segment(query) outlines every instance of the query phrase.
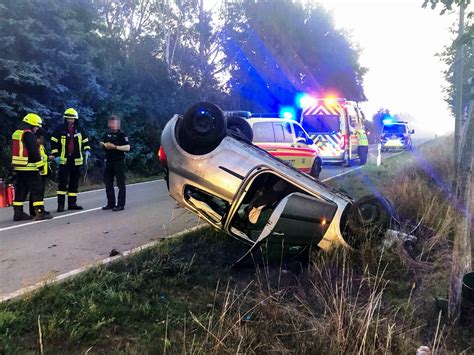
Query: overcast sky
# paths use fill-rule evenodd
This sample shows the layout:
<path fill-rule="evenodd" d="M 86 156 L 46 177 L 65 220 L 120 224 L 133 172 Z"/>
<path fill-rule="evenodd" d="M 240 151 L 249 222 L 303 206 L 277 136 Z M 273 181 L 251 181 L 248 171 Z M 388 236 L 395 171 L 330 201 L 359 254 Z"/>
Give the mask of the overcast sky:
<path fill-rule="evenodd" d="M 352 39 L 362 47 L 361 64 L 370 69 L 364 78 L 364 87 L 368 102 L 363 104 L 366 114 L 371 117 L 380 107 L 387 107 L 392 113 L 405 112 L 411 114 L 418 123 L 417 129 L 439 134 L 454 130 L 454 121 L 443 99 L 442 87 L 446 85 L 442 72 L 445 66 L 435 55 L 443 51 L 443 47 L 451 43 L 454 38 L 449 29 L 457 19 L 457 13 L 440 16 L 440 10 L 421 9 L 422 0 L 320 0 L 319 2 L 332 11 L 337 26 L 352 30 Z"/>
<path fill-rule="evenodd" d="M 454 36 L 449 30 L 458 18 L 456 13 L 439 16 L 440 9 L 433 10 L 421 8 L 422 0 L 306 0 L 320 3 L 332 12 L 337 26 L 352 31 L 351 39 L 363 49 L 360 60 L 361 64 L 369 69 L 364 78 L 364 88 L 368 101 L 361 105 L 369 118 L 380 108 L 388 108 L 393 113 L 407 113 L 413 116 L 417 123 L 416 127 L 420 133 L 441 134 L 454 130 L 454 121 L 443 98 L 442 88 L 446 85 L 442 72 L 445 66 L 435 54 L 442 52 L 444 47 L 452 42 Z M 211 7 L 220 0 L 206 0 L 206 6 Z"/>

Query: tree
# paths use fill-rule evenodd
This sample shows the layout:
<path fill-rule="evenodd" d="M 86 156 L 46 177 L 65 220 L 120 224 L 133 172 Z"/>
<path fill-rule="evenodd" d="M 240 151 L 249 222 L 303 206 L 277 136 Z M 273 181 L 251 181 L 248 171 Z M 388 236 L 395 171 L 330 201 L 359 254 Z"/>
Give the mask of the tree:
<path fill-rule="evenodd" d="M 81 120 L 87 123 L 91 121 L 92 110 L 91 105 L 94 98 L 102 96 L 102 88 L 98 81 L 98 75 L 91 64 L 94 54 L 87 35 L 95 17 L 90 3 L 86 0 L 80 2 L 55 0 L 4 0 L 0 6 L 0 92 L 1 135 L 0 142 L 3 147 L 10 146 L 10 135 L 19 120 L 28 112 L 38 113 L 49 127 L 62 120 L 62 113 L 67 106 L 75 106 L 81 101 Z M 3 164 L 8 154 L 2 147 L 2 175 L 7 175 L 9 169 L 5 169 L 9 164 Z"/>
<path fill-rule="evenodd" d="M 471 254 L 472 246 L 471 236 L 472 230 L 471 226 L 472 196 L 472 176 L 473 146 L 472 142 L 474 131 L 474 90 L 471 79 L 471 90 L 469 116 L 465 127 L 461 127 L 461 122 L 463 94 L 463 50 L 465 38 L 464 31 L 464 10 L 471 0 L 425 0 L 423 7 L 430 3 L 433 10 L 440 4 L 442 8 L 442 14 L 454 4 L 460 8 L 459 36 L 456 40 L 456 46 L 459 54 L 457 66 L 458 76 L 456 90 L 451 89 L 454 93 L 453 98 L 457 105 L 456 118 L 454 154 L 455 170 L 455 182 L 453 186 L 453 191 L 455 211 L 454 230 L 454 242 L 449 295 L 449 310 L 450 316 L 456 316 L 460 311 L 462 279 L 463 275 L 472 269 L 472 258 Z M 470 66 L 474 68 L 474 59 L 472 55 L 474 51 L 474 39 L 471 25 L 469 34 L 471 41 L 471 49 Z M 472 11 L 467 17 L 472 17 Z M 452 81 L 452 87 L 456 87 Z"/>
<path fill-rule="evenodd" d="M 231 19 L 223 30 L 225 57 L 231 74 L 228 86 L 231 94 L 239 100 L 234 102 L 235 108 L 247 108 L 251 110 L 276 111 L 280 106 L 293 104 L 295 96 L 298 92 L 322 93 L 335 91 L 341 96 L 359 101 L 365 99 L 362 86 L 362 77 L 366 70 L 358 62 L 358 50 L 351 45 L 343 32 L 336 30 L 329 14 L 320 6 L 307 6 L 305 9 L 301 3 L 288 0 L 265 1 L 241 0 L 229 3 L 226 9 Z"/>

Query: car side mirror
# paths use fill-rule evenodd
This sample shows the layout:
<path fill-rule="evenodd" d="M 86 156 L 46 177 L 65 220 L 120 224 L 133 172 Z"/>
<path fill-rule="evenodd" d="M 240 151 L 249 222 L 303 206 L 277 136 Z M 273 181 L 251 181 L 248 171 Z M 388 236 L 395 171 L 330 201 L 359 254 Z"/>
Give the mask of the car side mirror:
<path fill-rule="evenodd" d="M 414 134 L 415 132 L 415 130 L 413 128 L 410 132 L 410 134 Z"/>
<path fill-rule="evenodd" d="M 309 145 L 313 145 L 314 144 L 314 140 L 310 138 L 309 137 L 306 141 L 306 144 Z"/>

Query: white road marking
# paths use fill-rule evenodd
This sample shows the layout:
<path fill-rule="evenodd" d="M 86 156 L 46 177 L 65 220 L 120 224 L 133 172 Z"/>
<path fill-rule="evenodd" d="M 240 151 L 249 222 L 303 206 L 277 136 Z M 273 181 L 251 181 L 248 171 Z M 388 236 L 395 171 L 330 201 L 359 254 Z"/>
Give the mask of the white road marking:
<path fill-rule="evenodd" d="M 341 176 L 345 175 L 349 173 L 357 170 L 362 168 L 364 166 L 360 166 L 356 168 L 354 168 L 352 169 L 338 174 L 334 176 L 321 180 L 323 182 L 325 182 Z"/>
<path fill-rule="evenodd" d="M 94 211 L 101 209 L 101 207 L 97 207 L 91 209 L 83 210 L 76 212 L 66 214 L 62 215 L 55 215 L 53 219 L 45 220 L 34 221 L 8 227 L 2 228 L 1 227 L 0 232 L 4 231 L 18 228 L 32 225 L 45 222 L 52 221 L 59 219 L 64 218 L 89 212 Z"/>
<path fill-rule="evenodd" d="M 101 260 L 70 271 L 59 275 L 51 279 L 43 281 L 27 287 L 22 288 L 16 291 L 0 296 L 0 303 L 20 297 L 37 290 L 45 286 L 60 282 L 80 274 L 85 271 L 97 266 L 109 264 L 119 259 L 135 254 L 140 251 L 150 248 L 160 243 L 162 238 L 176 238 L 185 235 L 189 233 L 198 231 L 209 226 L 206 224 L 201 224 L 194 227 L 186 229 L 182 231 L 169 236 L 163 237 L 158 240 L 154 241 L 133 249 L 126 251 L 119 255 Z"/>
<path fill-rule="evenodd" d="M 125 185 L 128 187 L 131 186 L 146 184 L 159 181 L 163 181 L 165 179 L 156 179 L 158 180 L 153 180 L 142 182 L 130 184 Z M 100 189 L 90 190 L 86 191 L 80 192 L 77 194 L 79 195 L 85 194 L 93 192 L 103 191 L 106 189 L 104 188 Z M 52 196 L 54 197 L 50 197 L 43 199 L 46 200 L 55 199 L 58 197 L 56 196 Z"/>

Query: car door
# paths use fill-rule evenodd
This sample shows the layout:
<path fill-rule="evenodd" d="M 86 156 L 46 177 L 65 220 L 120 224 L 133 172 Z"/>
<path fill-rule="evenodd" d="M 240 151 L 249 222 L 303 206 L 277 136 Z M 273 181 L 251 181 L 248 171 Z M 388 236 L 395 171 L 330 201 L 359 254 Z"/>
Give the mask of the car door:
<path fill-rule="evenodd" d="M 293 146 L 295 149 L 295 167 L 305 172 L 310 172 L 315 158 L 316 158 L 317 152 L 311 144 L 308 144 L 312 141 L 307 134 L 303 129 L 298 123 L 295 122 L 291 124 L 293 129 L 294 135 L 294 142 Z"/>

